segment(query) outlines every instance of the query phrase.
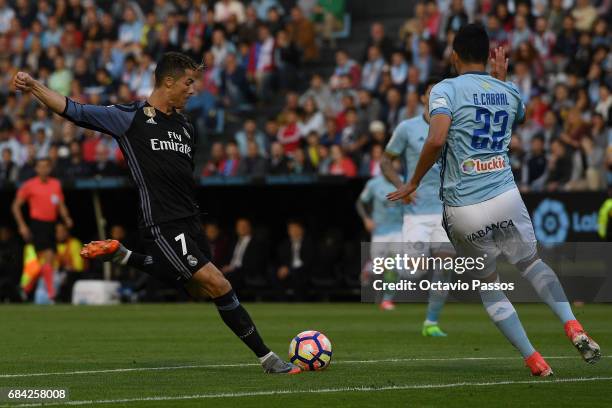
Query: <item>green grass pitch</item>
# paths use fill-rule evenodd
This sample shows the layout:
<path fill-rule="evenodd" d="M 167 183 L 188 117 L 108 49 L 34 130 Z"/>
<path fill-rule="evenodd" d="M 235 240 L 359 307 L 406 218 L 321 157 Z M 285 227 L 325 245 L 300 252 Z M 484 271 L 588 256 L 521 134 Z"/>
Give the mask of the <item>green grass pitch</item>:
<path fill-rule="evenodd" d="M 212 304 L 192 304 L 130 305 L 99 307 L 71 307 L 0 306 L 0 388 L 69 388 L 71 404 L 104 407 L 264 407 L 340 406 L 345 407 L 378 406 L 394 407 L 517 406 L 581 406 L 596 407 L 612 405 L 612 358 L 605 358 L 593 367 L 583 362 L 563 334 L 562 326 L 545 305 L 516 305 L 519 315 L 534 345 L 549 361 L 555 372 L 555 377 L 543 379 L 531 377 L 518 354 L 498 332 L 479 304 L 448 304 L 443 313 L 442 326 L 449 334 L 448 338 L 422 338 L 419 332 L 425 306 L 421 304 L 401 304 L 396 311 L 383 313 L 371 304 L 246 304 L 269 346 L 285 358 L 291 337 L 302 330 L 315 329 L 324 332 L 332 342 L 335 351 L 329 370 L 290 376 L 265 376 L 251 354 L 222 324 Z M 577 316 L 602 347 L 603 355 L 612 354 L 612 305 L 589 305 L 575 309 Z"/>

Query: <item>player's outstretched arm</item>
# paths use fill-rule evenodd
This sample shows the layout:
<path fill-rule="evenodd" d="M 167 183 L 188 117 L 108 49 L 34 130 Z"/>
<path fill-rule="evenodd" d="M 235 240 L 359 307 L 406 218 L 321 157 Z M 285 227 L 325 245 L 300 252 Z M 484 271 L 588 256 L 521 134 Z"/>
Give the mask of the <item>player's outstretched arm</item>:
<path fill-rule="evenodd" d="M 392 201 L 395 201 L 409 197 L 416 190 L 422 179 L 429 170 L 434 164 L 438 158 L 446 142 L 448 133 L 451 123 L 451 117 L 445 114 L 436 114 L 431 117 L 430 122 L 429 135 L 424 145 L 412 178 L 408 183 L 403 185 L 396 191 L 388 194 L 387 198 Z"/>
<path fill-rule="evenodd" d="M 30 93 L 43 104 L 56 113 L 61 114 L 64 112 L 66 105 L 66 98 L 62 95 L 52 90 L 33 78 L 28 73 L 22 72 L 18 72 L 13 79 L 13 83 L 16 89 L 22 92 L 28 92 Z"/>
<path fill-rule="evenodd" d="M 15 88 L 23 92 L 30 92 L 43 104 L 56 113 L 69 120 L 79 126 L 97 131 L 118 137 L 124 134 L 129 128 L 133 120 L 136 110 L 135 106 L 126 106 L 119 108 L 115 105 L 105 106 L 82 104 L 76 102 L 50 89 L 24 72 L 19 72 L 14 79 Z"/>

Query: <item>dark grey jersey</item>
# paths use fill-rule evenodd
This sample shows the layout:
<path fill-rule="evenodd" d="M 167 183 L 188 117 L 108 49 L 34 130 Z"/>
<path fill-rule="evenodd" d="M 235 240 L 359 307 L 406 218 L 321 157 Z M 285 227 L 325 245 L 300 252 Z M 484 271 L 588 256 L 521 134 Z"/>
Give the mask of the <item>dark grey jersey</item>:
<path fill-rule="evenodd" d="M 66 98 L 66 108 L 62 116 L 80 126 L 109 134 L 117 140 L 126 160 L 133 179 L 138 189 L 140 205 L 139 218 L 139 227 L 148 227 L 199 214 L 199 208 L 195 200 L 194 153 L 196 138 L 194 128 L 184 115 L 177 112 L 168 115 L 154 108 L 144 101 L 123 105 L 98 106 L 94 105 L 83 105 Z"/>

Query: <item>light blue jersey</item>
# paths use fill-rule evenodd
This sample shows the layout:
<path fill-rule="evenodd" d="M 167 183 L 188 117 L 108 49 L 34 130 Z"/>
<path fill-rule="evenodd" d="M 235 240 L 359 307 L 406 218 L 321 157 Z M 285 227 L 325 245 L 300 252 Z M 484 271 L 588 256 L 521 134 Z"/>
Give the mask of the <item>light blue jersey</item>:
<path fill-rule="evenodd" d="M 442 182 L 441 197 L 445 204 L 452 206 L 464 206 L 486 201 L 516 187 L 507 155 L 513 124 L 522 120 L 524 116 L 524 106 L 519 92 L 515 84 L 500 81 L 483 72 L 475 72 L 461 75 L 455 78 L 443 80 L 432 88 L 429 101 L 430 115 L 443 114 L 450 116 L 452 120 L 447 139 L 442 155 L 442 167 L 441 176 Z"/>
<path fill-rule="evenodd" d="M 414 172 L 424 144 L 428 136 L 429 125 L 425 120 L 422 115 L 417 117 L 402 121 L 396 128 L 391 138 L 386 147 L 386 151 L 397 156 L 403 156 L 406 173 L 405 180 L 409 180 Z M 436 163 L 426 174 L 416 192 L 416 198 L 414 202 L 404 207 L 405 214 L 419 215 L 438 214 L 442 214 L 442 204 L 439 198 L 440 182 L 440 166 Z"/>
<path fill-rule="evenodd" d="M 372 205 L 372 218 L 376 226 L 371 235 L 386 235 L 392 233 L 400 233 L 402 228 L 403 213 L 402 206 L 400 203 L 387 200 L 386 195 L 397 189 L 381 175 L 379 175 L 369 180 L 366 184 L 359 198 L 362 202 Z"/>

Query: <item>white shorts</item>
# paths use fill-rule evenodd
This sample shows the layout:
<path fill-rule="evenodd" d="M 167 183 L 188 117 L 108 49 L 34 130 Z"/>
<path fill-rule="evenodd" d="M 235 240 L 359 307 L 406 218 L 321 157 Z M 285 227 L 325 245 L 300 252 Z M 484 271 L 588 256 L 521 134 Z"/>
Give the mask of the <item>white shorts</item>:
<path fill-rule="evenodd" d="M 486 277 L 495 271 L 495 265 L 498 255 L 503 254 L 510 263 L 514 264 L 534 258 L 537 253 L 537 242 L 530 217 L 518 190 L 515 188 L 486 201 L 471 205 L 458 207 L 444 206 L 444 221 L 447 232 L 459 256 L 486 257 L 485 268 L 473 274 L 477 277 Z"/>
<path fill-rule="evenodd" d="M 413 244 L 407 247 L 407 251 L 422 253 L 426 255 L 431 255 L 431 253 L 455 253 L 448 236 L 443 227 L 441 214 L 414 215 L 406 214 L 403 219 L 402 238 L 403 242 Z"/>
<path fill-rule="evenodd" d="M 373 235 L 371 239 L 370 255 L 372 259 L 379 257 L 395 256 L 395 254 L 400 253 L 401 247 L 400 247 L 402 240 L 402 234 L 399 230 L 398 232 L 389 233 L 387 234 Z"/>

